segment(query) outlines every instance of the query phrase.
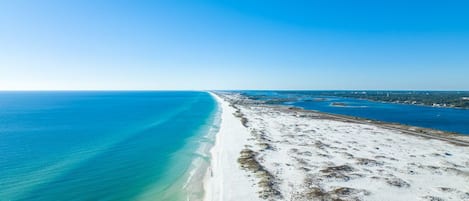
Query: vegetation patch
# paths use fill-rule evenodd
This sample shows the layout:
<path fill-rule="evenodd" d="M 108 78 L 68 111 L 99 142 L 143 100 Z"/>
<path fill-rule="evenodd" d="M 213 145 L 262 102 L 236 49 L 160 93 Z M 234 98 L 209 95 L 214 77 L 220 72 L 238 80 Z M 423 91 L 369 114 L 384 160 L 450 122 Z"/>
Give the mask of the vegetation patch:
<path fill-rule="evenodd" d="M 322 173 L 323 173 L 326 178 L 332 178 L 341 180 L 346 181 L 350 180 L 351 176 L 354 176 L 348 173 L 350 173 L 354 171 L 354 169 L 350 166 L 346 165 L 342 165 L 340 166 L 336 166 L 328 167 L 319 171 Z"/>
<path fill-rule="evenodd" d="M 370 166 L 382 166 L 383 164 L 383 162 L 374 160 L 373 159 L 361 158 L 357 158 L 354 160 L 358 161 L 355 163 L 359 165 Z"/>
<path fill-rule="evenodd" d="M 312 201 L 348 201 L 352 200 L 355 201 L 361 200 L 360 198 L 365 195 L 369 195 L 370 194 L 367 190 L 357 189 L 346 187 L 338 187 L 329 191 L 318 187 L 310 187 L 303 192 L 292 195 L 290 200 L 299 201 L 307 201 L 305 200 Z"/>
<path fill-rule="evenodd" d="M 410 185 L 408 182 L 407 182 L 399 178 L 386 178 L 386 183 L 392 186 L 401 188 L 406 187 L 406 188 L 411 186 Z"/>
<path fill-rule="evenodd" d="M 256 159 L 257 153 L 249 149 L 243 149 L 240 154 L 240 157 L 238 158 L 238 162 L 242 168 L 251 172 L 255 174 L 255 175 L 259 180 L 258 185 L 261 190 L 258 192 L 260 197 L 264 199 L 273 198 L 278 197 L 276 198 L 281 198 L 281 193 L 275 188 L 275 184 L 273 175 L 269 171 L 265 170 L 262 166 Z"/>

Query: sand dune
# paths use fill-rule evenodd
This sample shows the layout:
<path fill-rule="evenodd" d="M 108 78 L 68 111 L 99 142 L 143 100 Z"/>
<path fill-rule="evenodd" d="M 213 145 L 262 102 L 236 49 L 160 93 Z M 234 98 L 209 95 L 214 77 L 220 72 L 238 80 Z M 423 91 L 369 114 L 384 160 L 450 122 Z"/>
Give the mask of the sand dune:
<path fill-rule="evenodd" d="M 221 127 L 212 152 L 212 165 L 205 181 L 205 201 L 254 200 L 380 200 L 469 200 L 469 148 L 444 141 L 405 134 L 397 130 L 380 127 L 376 125 L 327 119 L 298 110 L 289 110 L 257 104 L 248 104 L 235 94 L 221 94 L 217 96 L 223 110 Z M 467 141 L 467 136 L 459 138 Z"/>

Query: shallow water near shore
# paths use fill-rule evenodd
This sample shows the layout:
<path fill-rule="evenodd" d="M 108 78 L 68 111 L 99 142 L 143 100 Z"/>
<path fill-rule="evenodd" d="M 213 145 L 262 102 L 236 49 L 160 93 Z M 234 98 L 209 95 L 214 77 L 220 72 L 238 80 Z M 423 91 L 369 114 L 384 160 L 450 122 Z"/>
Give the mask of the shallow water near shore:
<path fill-rule="evenodd" d="M 196 200 L 202 197 L 203 192 L 201 178 L 208 163 L 208 149 L 213 143 L 213 136 L 217 129 L 218 105 L 211 95 L 205 92 L 0 92 L 0 200 L 30 200 L 34 201 L 51 200 L 185 200 Z"/>

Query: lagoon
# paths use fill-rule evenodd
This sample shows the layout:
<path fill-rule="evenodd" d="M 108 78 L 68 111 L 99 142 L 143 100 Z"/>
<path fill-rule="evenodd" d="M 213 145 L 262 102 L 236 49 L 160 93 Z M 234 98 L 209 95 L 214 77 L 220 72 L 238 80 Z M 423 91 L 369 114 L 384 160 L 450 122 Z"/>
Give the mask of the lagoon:
<path fill-rule="evenodd" d="M 465 109 L 434 107 L 419 105 L 402 104 L 382 102 L 378 102 L 360 99 L 338 97 L 334 96 L 322 96 L 320 91 L 303 91 L 299 92 L 279 91 L 245 91 L 244 94 L 256 99 L 263 100 L 268 100 L 283 99 L 288 100 L 279 102 L 279 104 L 288 105 L 299 107 L 309 110 L 313 110 L 322 112 L 352 116 L 388 122 L 398 123 L 408 125 L 435 129 L 469 135 L 469 110 Z"/>

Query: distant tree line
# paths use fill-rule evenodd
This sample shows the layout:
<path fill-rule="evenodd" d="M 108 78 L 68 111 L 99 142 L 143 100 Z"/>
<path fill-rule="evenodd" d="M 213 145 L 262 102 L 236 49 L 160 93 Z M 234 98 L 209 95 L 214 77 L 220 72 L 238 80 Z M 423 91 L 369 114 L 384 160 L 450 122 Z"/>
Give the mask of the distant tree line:
<path fill-rule="evenodd" d="M 248 93 L 243 93 L 251 98 L 257 100 L 263 100 L 264 102 L 272 104 L 281 103 L 292 101 L 298 101 L 299 99 L 308 100 L 312 100 L 311 97 L 324 96 L 332 96 L 350 98 L 364 99 L 374 101 L 410 104 L 425 105 L 439 107 L 445 107 L 469 109 L 469 91 L 277 91 L 273 94 L 270 90 L 266 95 L 261 92 L 256 92 L 256 95 Z"/>
<path fill-rule="evenodd" d="M 335 92 L 331 95 L 343 97 L 365 99 L 375 101 L 391 102 L 395 103 L 416 104 L 434 106 L 441 107 L 445 107 L 460 108 L 469 109 L 469 92 L 438 91 L 387 91 L 363 91 L 359 92 L 355 91 L 343 91 L 339 92 Z"/>

